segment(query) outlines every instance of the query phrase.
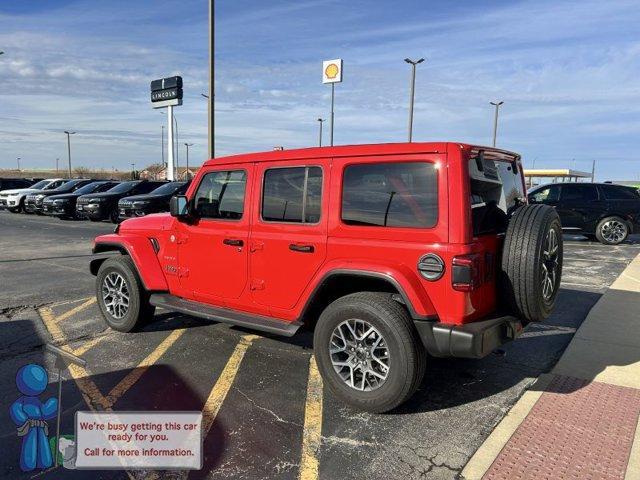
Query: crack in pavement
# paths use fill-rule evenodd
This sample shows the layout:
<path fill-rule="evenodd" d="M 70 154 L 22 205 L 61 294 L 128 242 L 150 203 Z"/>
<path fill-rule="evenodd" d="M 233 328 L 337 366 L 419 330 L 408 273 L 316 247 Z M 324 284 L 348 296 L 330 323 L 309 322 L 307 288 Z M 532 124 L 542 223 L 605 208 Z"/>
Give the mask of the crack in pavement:
<path fill-rule="evenodd" d="M 237 387 L 233 386 L 232 388 L 242 395 L 246 400 L 250 402 L 253 406 L 260 410 L 264 411 L 268 413 L 275 418 L 277 422 L 284 423 L 294 425 L 302 428 L 303 426 L 302 424 L 284 419 L 271 410 L 258 404 L 245 393 Z"/>

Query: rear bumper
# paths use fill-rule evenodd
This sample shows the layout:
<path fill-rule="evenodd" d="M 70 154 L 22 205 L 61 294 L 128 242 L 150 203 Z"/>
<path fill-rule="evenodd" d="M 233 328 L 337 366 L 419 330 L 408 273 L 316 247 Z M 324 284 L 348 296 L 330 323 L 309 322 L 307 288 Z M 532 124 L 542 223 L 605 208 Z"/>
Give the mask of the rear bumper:
<path fill-rule="evenodd" d="M 521 334 L 523 327 L 520 320 L 512 316 L 499 316 L 461 325 L 445 324 L 437 322 L 421 321 L 415 321 L 416 328 L 427 350 L 432 356 L 441 357 L 482 358 L 490 353 L 501 345 L 515 339 Z"/>

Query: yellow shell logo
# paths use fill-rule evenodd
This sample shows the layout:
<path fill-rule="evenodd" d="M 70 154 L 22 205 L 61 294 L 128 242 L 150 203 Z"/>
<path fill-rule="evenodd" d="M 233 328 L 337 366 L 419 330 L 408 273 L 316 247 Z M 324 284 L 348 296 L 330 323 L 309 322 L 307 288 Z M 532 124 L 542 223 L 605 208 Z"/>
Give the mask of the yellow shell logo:
<path fill-rule="evenodd" d="M 339 67 L 334 63 L 330 63 L 325 69 L 325 76 L 329 79 L 335 79 L 337 76 L 339 72 Z"/>

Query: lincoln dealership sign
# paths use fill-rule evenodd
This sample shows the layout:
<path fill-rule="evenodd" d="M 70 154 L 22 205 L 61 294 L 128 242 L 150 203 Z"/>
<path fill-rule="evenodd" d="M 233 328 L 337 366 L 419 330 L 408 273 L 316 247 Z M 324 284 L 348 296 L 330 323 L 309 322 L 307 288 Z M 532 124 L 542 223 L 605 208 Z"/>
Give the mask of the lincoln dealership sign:
<path fill-rule="evenodd" d="M 175 76 L 151 81 L 151 100 L 153 108 L 160 108 L 168 106 L 181 105 L 183 96 L 183 86 L 182 77 L 179 76 Z"/>

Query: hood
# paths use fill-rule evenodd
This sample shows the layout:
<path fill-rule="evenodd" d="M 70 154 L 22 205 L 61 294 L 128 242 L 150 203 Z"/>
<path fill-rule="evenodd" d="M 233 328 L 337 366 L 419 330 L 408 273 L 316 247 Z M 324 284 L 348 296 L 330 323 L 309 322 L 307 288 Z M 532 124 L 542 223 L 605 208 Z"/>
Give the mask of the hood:
<path fill-rule="evenodd" d="M 143 194 L 123 197 L 121 200 L 134 202 L 137 201 L 147 201 L 162 200 L 169 196 L 168 195 L 158 194 L 155 195 L 151 193 Z"/>
<path fill-rule="evenodd" d="M 100 193 L 93 193 L 85 194 L 80 197 L 85 198 L 98 198 L 117 199 L 122 197 L 126 195 L 126 193 L 118 193 L 102 192 Z"/>
<path fill-rule="evenodd" d="M 175 220 L 169 213 L 160 213 L 156 214 L 151 214 L 146 216 L 127 219 L 122 222 L 119 226 L 119 232 L 141 230 L 147 233 L 154 230 L 158 231 L 161 230 L 167 230 L 171 228 Z"/>
<path fill-rule="evenodd" d="M 47 201 L 53 201 L 59 199 L 71 199 L 81 196 L 74 193 L 68 193 L 66 194 L 51 195 L 46 198 Z"/>
<path fill-rule="evenodd" d="M 24 193 L 27 194 L 31 193 L 42 192 L 42 190 L 29 188 L 21 188 L 23 189 L 18 189 L 4 190 L 0 191 L 0 195 L 4 195 L 8 194 L 11 195 L 16 194 L 20 194 Z"/>

